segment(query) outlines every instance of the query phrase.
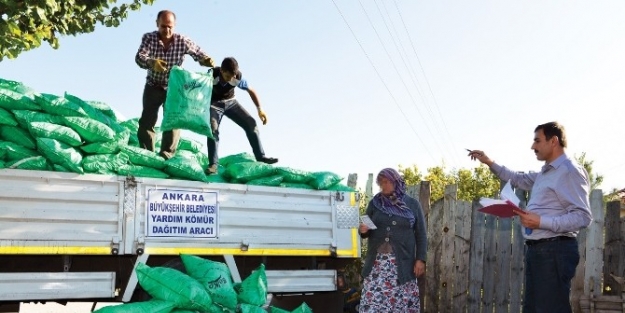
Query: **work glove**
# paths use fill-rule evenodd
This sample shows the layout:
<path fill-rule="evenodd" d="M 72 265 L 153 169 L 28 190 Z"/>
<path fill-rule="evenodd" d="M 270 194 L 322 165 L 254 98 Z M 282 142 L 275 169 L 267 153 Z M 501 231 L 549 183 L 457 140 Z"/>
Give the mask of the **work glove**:
<path fill-rule="evenodd" d="M 214 61 L 211 57 L 207 57 L 199 61 L 199 63 L 201 66 L 210 67 L 215 67 L 215 65 Z"/>
<path fill-rule="evenodd" d="M 264 126 L 265 125 L 267 124 L 267 116 L 263 110 L 259 107 L 258 108 L 258 115 Z"/>
<path fill-rule="evenodd" d="M 167 71 L 167 62 L 163 61 L 165 60 L 157 59 L 153 59 L 152 62 L 152 70 L 155 72 L 163 72 Z"/>

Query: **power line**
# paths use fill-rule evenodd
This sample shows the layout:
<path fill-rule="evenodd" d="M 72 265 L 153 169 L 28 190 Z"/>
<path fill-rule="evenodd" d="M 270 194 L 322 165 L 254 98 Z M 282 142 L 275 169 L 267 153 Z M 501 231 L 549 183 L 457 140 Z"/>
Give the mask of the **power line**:
<path fill-rule="evenodd" d="M 414 128 L 412 124 L 405 113 L 401 108 L 397 100 L 382 77 L 361 43 L 358 39 L 355 33 L 340 9 L 334 0 L 332 1 L 339 14 L 350 31 L 352 35 L 356 41 L 378 77 L 391 97 L 393 101 L 400 111 L 406 120 L 415 135 L 426 149 L 432 160 L 436 162 L 436 160 L 427 148 L 423 140 L 418 134 Z"/>
<path fill-rule="evenodd" d="M 358 1 L 370 25 L 374 31 L 382 47 L 390 61 L 399 78 L 401 76 L 400 72 L 392 58 L 376 28 L 373 23 L 367 11 L 360 0 Z M 404 80 L 400 78 L 400 82 L 401 81 L 417 111 L 423 120 L 425 126 L 427 130 L 433 138 L 435 137 L 427 123 L 426 119 L 423 115 L 412 94 L 409 89 Z M 444 152 L 439 145 L 438 141 L 434 141 L 437 147 L 444 155 Z"/>
<path fill-rule="evenodd" d="M 396 0 L 393 0 L 394 3 L 399 16 L 410 43 L 420 68 L 422 72 L 428 88 L 432 97 L 435 107 L 442 122 L 444 126 L 446 132 L 455 151 L 460 151 L 456 145 L 455 145 L 451 139 L 452 138 L 450 134 L 447 126 L 440 111 L 438 103 L 435 97 L 428 79 L 426 75 L 415 47 L 414 44 L 400 10 Z"/>
<path fill-rule="evenodd" d="M 419 86 L 419 82 L 413 66 L 401 40 L 399 34 L 385 5 L 383 0 L 383 3 L 384 10 L 393 30 L 393 33 L 388 25 L 380 7 L 376 0 L 373 1 L 391 38 L 396 49 L 397 50 L 404 65 L 407 68 L 410 78 L 426 108 L 430 118 L 436 130 L 442 134 L 443 138 L 443 142 L 447 141 L 445 137 L 444 132 L 439 129 L 437 120 L 428 104 L 423 92 Z M 457 162 L 459 162 L 458 158 L 450 138 L 448 140 L 451 144 L 452 150 L 448 151 L 453 159 Z M 404 54 L 410 65 L 407 64 L 403 56 Z M 444 145 L 445 149 L 449 148 L 449 145 Z M 396 43 L 394 33 L 396 34 L 397 42 Z M 397 43 L 401 46 L 401 51 Z M 445 128 L 444 123 L 442 128 Z"/>

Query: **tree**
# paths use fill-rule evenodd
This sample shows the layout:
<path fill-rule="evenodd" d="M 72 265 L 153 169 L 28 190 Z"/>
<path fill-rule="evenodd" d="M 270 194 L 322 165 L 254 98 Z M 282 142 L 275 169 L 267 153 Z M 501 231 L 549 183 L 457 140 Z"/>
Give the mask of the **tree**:
<path fill-rule="evenodd" d="M 586 152 L 582 152 L 580 156 L 575 155 L 574 157 L 577 162 L 584 167 L 587 172 L 589 176 L 590 184 L 590 190 L 592 190 L 596 189 L 600 186 L 604 179 L 603 175 L 598 174 L 593 172 L 593 165 L 594 161 L 588 160 L 586 157 Z"/>
<path fill-rule="evenodd" d="M 0 62 L 6 57 L 10 59 L 16 58 L 20 53 L 39 47 L 43 41 L 48 42 L 52 48 L 59 49 L 59 35 L 75 35 L 93 32 L 97 23 L 110 27 L 117 27 L 127 17 L 130 10 L 135 11 L 140 9 L 142 4 L 151 5 L 156 0 L 131 0 L 131 3 L 110 7 L 109 3 L 116 3 L 118 0 L 66 0 L 62 1 L 48 0 L 0 0 Z"/>
<path fill-rule="evenodd" d="M 500 184 L 499 180 L 485 165 L 481 165 L 473 169 L 463 169 L 447 171 L 444 165 L 429 168 L 427 174 L 424 176 L 420 173 L 416 165 L 409 167 L 404 167 L 400 165 L 399 170 L 403 177 L 407 185 L 415 185 L 419 183 L 423 180 L 430 181 L 431 197 L 434 200 L 441 199 L 444 195 L 445 186 L 453 184 L 458 184 L 458 200 L 472 201 L 481 197 L 495 197 L 499 192 L 499 188 Z"/>

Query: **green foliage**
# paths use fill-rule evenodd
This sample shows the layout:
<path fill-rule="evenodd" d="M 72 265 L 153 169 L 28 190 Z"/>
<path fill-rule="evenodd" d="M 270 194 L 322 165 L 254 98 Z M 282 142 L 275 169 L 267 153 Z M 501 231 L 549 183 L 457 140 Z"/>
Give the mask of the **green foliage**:
<path fill-rule="evenodd" d="M 577 162 L 584 167 L 587 172 L 589 176 L 590 182 L 590 190 L 596 189 L 602 184 L 604 177 L 598 173 L 594 173 L 593 169 L 593 165 L 594 161 L 588 160 L 586 156 L 586 152 L 582 152 L 580 156 L 575 155 L 574 157 Z"/>
<path fill-rule="evenodd" d="M 425 176 L 420 173 L 417 166 L 413 165 L 412 167 L 405 167 L 399 166 L 399 172 L 403 175 L 407 185 L 415 185 L 419 183 L 423 180 L 430 182 L 431 194 L 431 199 L 435 201 L 443 197 L 446 185 L 458 184 L 458 200 L 472 201 L 484 197 L 493 197 L 498 194 L 500 183 L 498 178 L 485 165 L 481 165 L 473 169 L 446 170 L 445 165 L 438 166 L 430 168 Z"/>
<path fill-rule="evenodd" d="M 59 46 L 59 35 L 75 35 L 93 32 L 97 23 L 110 27 L 117 27 L 128 16 L 128 12 L 139 10 L 142 4 L 151 5 L 156 0 L 134 0 L 130 3 L 125 3 L 118 6 L 109 6 L 118 0 L 66 0 L 62 1 L 48 0 L 25 0 L 21 1 L 5 0 L 0 0 L 0 62 L 6 57 L 10 59 L 16 58 L 20 53 L 39 47 L 44 40 L 57 50 Z"/>

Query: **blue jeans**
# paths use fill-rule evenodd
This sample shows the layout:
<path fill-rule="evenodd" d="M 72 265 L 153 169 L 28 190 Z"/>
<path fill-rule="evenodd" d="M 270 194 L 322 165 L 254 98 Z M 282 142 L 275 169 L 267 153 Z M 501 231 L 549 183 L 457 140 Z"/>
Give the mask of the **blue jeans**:
<path fill-rule="evenodd" d="M 556 241 L 544 242 L 528 246 L 526 250 L 525 269 L 525 294 L 523 308 L 523 313 L 571 313 L 570 299 L 571 281 L 574 276 L 579 260 L 578 244 L 576 240 L 570 240 L 568 241 Z"/>
<path fill-rule="evenodd" d="M 218 154 L 219 134 L 219 127 L 224 115 L 242 128 L 245 132 L 256 159 L 266 156 L 260 141 L 259 133 L 256 121 L 243 107 L 235 98 L 230 99 L 212 102 L 210 111 L 211 125 L 212 131 L 214 138 L 207 138 L 207 146 L 209 161 L 209 165 L 218 164 L 219 158 Z"/>

